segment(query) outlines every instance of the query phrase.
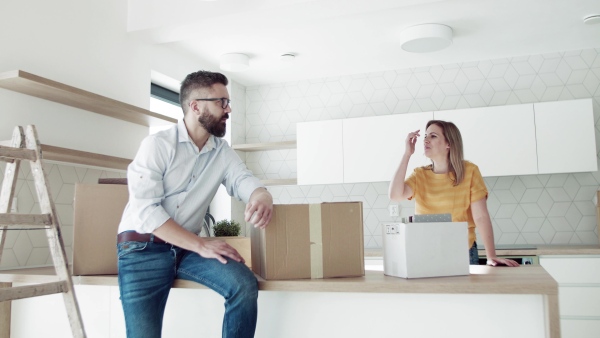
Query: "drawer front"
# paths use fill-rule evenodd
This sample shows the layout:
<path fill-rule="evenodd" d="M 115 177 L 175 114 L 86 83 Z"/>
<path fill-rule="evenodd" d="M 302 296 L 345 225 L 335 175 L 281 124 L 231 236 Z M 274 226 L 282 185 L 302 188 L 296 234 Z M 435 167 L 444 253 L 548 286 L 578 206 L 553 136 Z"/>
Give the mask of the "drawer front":
<path fill-rule="evenodd" d="M 559 298 L 560 316 L 591 316 L 600 318 L 600 287 L 575 286 L 573 287 L 559 287 Z"/>
<path fill-rule="evenodd" d="M 546 271 L 560 284 L 599 284 L 600 287 L 600 256 L 596 255 L 590 255 L 588 256 L 540 256 L 539 261 Z"/>

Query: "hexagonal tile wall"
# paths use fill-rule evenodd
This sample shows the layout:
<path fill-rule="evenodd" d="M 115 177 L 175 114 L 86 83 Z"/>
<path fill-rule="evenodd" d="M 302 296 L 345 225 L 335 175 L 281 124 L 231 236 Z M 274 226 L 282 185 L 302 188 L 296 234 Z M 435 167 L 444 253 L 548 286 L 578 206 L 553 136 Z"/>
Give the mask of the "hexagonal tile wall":
<path fill-rule="evenodd" d="M 299 122 L 477 107 L 494 106 L 585 98 L 593 98 L 597 148 L 600 153 L 600 49 L 586 49 L 573 51 L 416 68 L 259 86 L 246 88 L 246 143 L 272 142 L 295 139 L 295 125 Z M 486 177 L 485 181 L 489 191 L 488 206 L 492 219 L 496 243 L 501 244 L 598 244 L 594 197 L 600 185 L 600 172 L 506 177 Z M 398 221 L 400 217 L 390 217 L 388 211 L 387 182 L 367 184 L 328 185 L 319 188 L 320 196 L 310 187 L 282 186 L 269 188 L 274 194 L 276 203 L 296 203 L 325 202 L 333 200 L 364 201 L 365 248 L 381 248 L 380 223 Z M 295 150 L 258 152 L 247 155 L 247 165 L 262 179 L 296 178 Z M 401 202 L 401 217 L 414 213 L 414 203 Z"/>

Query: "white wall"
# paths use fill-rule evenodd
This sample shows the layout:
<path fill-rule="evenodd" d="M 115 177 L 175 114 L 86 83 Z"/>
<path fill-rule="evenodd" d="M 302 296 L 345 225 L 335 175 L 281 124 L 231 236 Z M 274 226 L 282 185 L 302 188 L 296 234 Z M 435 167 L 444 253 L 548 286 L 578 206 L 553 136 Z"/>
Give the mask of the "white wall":
<path fill-rule="evenodd" d="M 188 56 L 176 53 L 163 46 L 153 46 L 130 36 L 127 32 L 127 1 L 113 0 L 97 2 L 60 0 L 51 2 L 42 0 L 24 1 L 9 0 L 0 2 L 0 39 L 2 46 L 0 57 L 0 72 L 19 69 L 75 87 L 143 108 L 149 108 L 150 74 L 152 69 L 176 79 L 181 79 L 190 72 L 203 67 Z M 0 128 L 0 139 L 9 139 L 15 125 L 36 124 L 42 143 L 129 158 L 133 158 L 141 140 L 149 132 L 146 127 L 92 113 L 6 90 L 0 88 L 0 114 L 2 121 Z"/>
<path fill-rule="evenodd" d="M 2 0 L 0 4 L 0 73 L 18 69 L 75 87 L 143 108 L 149 109 L 151 73 L 152 69 L 179 81 L 189 73 L 207 67 L 188 55 L 179 53 L 164 46 L 154 46 L 133 37 L 127 33 L 127 0 L 88 1 Z M 36 125 L 41 142 L 45 144 L 133 159 L 141 141 L 149 132 L 147 127 L 115 119 L 7 90 L 0 88 L 0 140 L 10 140 L 14 126 L 32 124 Z M 48 164 L 46 167 L 69 254 L 72 241 L 73 185 L 80 182 L 93 183 L 100 177 L 124 177 L 124 171 L 106 170 L 61 164 Z M 36 266 L 49 264 L 47 244 L 41 231 L 13 231 L 8 234 L 0 267 Z M 24 172 L 17 185 L 19 212 L 38 212 L 31 183 Z M 0 165 L 2 176 L 4 166 Z"/>

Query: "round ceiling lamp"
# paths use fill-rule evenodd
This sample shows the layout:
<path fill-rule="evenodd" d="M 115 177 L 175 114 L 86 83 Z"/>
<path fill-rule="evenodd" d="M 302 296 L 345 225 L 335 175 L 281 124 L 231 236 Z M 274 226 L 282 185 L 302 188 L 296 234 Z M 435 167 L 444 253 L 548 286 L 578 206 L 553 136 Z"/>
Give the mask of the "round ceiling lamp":
<path fill-rule="evenodd" d="M 249 68 L 249 58 L 246 54 L 236 53 L 229 53 L 221 56 L 220 61 L 220 69 L 225 71 L 234 72 L 240 72 L 245 70 Z"/>
<path fill-rule="evenodd" d="M 422 53 L 432 52 L 441 50 L 452 44 L 452 28 L 448 26 L 440 24 L 419 24 L 421 25 L 412 26 L 404 30 L 400 34 L 400 38 L 401 48 L 407 52 Z"/>
<path fill-rule="evenodd" d="M 280 61 L 289 63 L 290 62 L 294 61 L 296 56 L 294 53 L 285 53 L 281 55 L 280 56 Z"/>
<path fill-rule="evenodd" d="M 584 23 L 584 24 L 589 25 L 596 24 L 600 23 L 600 15 L 589 15 L 583 19 Z"/>

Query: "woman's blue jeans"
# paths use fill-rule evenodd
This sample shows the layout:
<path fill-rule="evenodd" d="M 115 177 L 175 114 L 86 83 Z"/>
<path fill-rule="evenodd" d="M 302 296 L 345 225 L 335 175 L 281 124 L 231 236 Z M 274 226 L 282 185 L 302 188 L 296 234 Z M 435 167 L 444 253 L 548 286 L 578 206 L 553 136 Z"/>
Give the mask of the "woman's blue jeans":
<path fill-rule="evenodd" d="M 148 242 L 122 242 L 117 245 L 118 257 L 118 279 L 128 338 L 161 338 L 163 316 L 170 289 L 175 279 L 183 279 L 197 282 L 210 288 L 225 297 L 225 312 L 222 329 L 222 338 L 240 337 L 253 337 L 256 329 L 258 288 L 257 281 L 254 275 L 246 265 L 229 259 L 226 265 L 215 259 L 204 258 L 197 254 L 171 245 Z"/>
<path fill-rule="evenodd" d="M 479 265 L 479 257 L 478 253 L 477 244 L 475 241 L 473 245 L 470 249 L 469 252 L 470 265 Z"/>

